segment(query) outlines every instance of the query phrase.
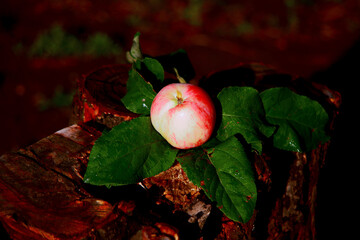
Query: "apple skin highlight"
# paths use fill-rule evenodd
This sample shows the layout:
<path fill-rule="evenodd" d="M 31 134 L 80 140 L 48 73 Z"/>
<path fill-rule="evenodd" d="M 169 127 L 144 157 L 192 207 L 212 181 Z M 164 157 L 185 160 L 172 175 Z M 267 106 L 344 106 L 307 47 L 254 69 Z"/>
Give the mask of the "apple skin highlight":
<path fill-rule="evenodd" d="M 214 105 L 208 94 L 201 88 L 195 85 L 183 83 L 174 83 L 168 85 L 161 89 L 154 99 L 151 108 L 150 116 L 153 127 L 175 148 L 184 149 L 194 148 L 203 144 L 210 138 L 214 128 L 216 120 L 216 114 Z"/>

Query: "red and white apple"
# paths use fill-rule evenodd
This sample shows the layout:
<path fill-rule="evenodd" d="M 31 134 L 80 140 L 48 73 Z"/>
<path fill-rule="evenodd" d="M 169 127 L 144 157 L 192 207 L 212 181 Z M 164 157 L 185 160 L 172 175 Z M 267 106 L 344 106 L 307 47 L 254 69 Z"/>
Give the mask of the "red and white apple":
<path fill-rule="evenodd" d="M 193 84 L 181 83 L 174 83 L 168 85 L 161 89 L 152 102 L 150 116 L 153 127 L 174 147 L 181 149 L 187 149 L 199 146 L 206 142 L 212 134 L 215 125 L 216 117 L 216 113 L 214 105 L 208 94 L 201 88 Z"/>

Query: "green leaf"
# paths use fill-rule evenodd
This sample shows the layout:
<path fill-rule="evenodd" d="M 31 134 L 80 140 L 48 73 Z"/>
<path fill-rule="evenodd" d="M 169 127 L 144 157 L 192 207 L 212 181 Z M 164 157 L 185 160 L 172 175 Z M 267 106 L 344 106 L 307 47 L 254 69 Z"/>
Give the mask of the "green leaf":
<path fill-rule="evenodd" d="M 218 98 L 221 104 L 222 110 L 222 121 L 217 134 L 217 138 L 222 141 L 236 134 L 241 134 L 244 138 L 252 147 L 252 148 L 261 153 L 262 149 L 262 140 L 261 142 L 262 135 L 269 137 L 273 134 L 275 128 L 267 124 L 265 120 L 265 114 L 261 99 L 257 90 L 250 87 L 229 87 L 224 89 L 218 94 Z"/>
<path fill-rule="evenodd" d="M 174 163 L 178 150 L 170 146 L 163 137 L 154 130 L 151 124 L 149 117 L 140 117 L 129 121 L 123 122 L 115 127 L 107 133 L 102 135 L 95 143 L 90 154 L 87 169 L 84 178 L 84 182 L 96 185 L 103 185 L 112 186 L 128 184 L 133 184 L 138 182 L 145 178 L 153 176 L 168 169 Z"/>
<path fill-rule="evenodd" d="M 266 118 L 269 123 L 280 126 L 274 135 L 274 146 L 280 149 L 291 151 L 300 152 L 308 151 L 315 148 L 320 144 L 328 141 L 330 137 L 326 136 L 325 127 L 328 121 L 328 115 L 321 105 L 316 101 L 312 100 L 305 96 L 298 95 L 287 88 L 272 88 L 262 92 L 260 95 L 263 102 L 266 114 Z"/>
<path fill-rule="evenodd" d="M 145 57 L 142 61 L 148 70 L 155 76 L 158 81 L 163 82 L 164 80 L 164 70 L 160 62 L 153 58 Z"/>
<path fill-rule="evenodd" d="M 143 77 L 133 68 L 129 72 L 129 78 L 127 82 L 127 91 L 126 95 L 122 99 L 123 103 L 127 109 L 135 113 L 146 115 L 149 115 L 152 102 L 156 94 L 151 84 L 145 81 Z"/>
<path fill-rule="evenodd" d="M 257 197 L 257 192 L 252 170 L 250 163 L 244 150 L 240 142 L 235 137 L 231 137 L 224 142 L 216 145 L 212 142 L 213 146 L 204 146 L 183 152 L 177 158 L 188 177 L 194 184 L 204 189 L 205 194 L 213 201 L 215 201 L 220 210 L 228 217 L 233 220 L 245 223 L 252 217 L 256 203 Z"/>
<path fill-rule="evenodd" d="M 142 50 L 141 52 L 140 42 L 139 37 L 140 39 L 140 34 L 138 31 L 134 36 L 132 46 L 130 52 L 129 50 L 128 60 L 130 60 L 130 62 L 137 62 L 135 61 L 139 60 L 143 59 Z"/>

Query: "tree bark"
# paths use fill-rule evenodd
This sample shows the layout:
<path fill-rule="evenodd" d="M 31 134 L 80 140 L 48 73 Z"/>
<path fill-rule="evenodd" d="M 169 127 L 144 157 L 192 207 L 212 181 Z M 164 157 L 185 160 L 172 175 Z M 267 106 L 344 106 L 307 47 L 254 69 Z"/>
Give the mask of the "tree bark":
<path fill-rule="evenodd" d="M 72 119 L 72 125 L 53 134 L 28 147 L 0 156 L 0 220 L 12 239 L 202 239 L 317 239 L 315 230 L 317 185 L 321 167 L 324 163 L 328 145 L 327 143 L 308 153 L 294 153 L 265 148 L 262 155 L 253 154 L 253 164 L 258 190 L 258 201 L 253 217 L 248 223 L 243 224 L 232 221 L 222 214 L 205 195 L 200 188 L 191 183 L 179 164 L 175 163 L 170 169 L 135 185 L 108 188 L 83 184 L 83 178 L 92 146 L 103 130 L 138 116 L 126 110 L 120 102 L 126 91 L 126 83 L 129 65 L 112 65 L 103 67 L 79 79 L 77 93 L 74 99 L 74 113 Z M 253 86 L 260 90 L 276 86 L 286 86 L 301 94 L 307 95 L 321 103 L 330 114 L 330 130 L 337 113 L 341 101 L 339 94 L 322 85 L 309 82 L 303 79 L 280 73 L 262 64 L 240 64 L 234 68 L 210 74 L 197 82 L 214 97 L 224 86 L 241 85 Z"/>

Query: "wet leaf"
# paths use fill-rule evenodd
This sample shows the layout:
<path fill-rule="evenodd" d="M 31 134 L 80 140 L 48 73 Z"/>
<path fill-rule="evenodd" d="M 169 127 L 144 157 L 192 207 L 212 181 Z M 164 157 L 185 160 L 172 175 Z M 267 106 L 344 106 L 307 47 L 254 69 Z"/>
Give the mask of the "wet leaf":
<path fill-rule="evenodd" d="M 250 163 L 244 150 L 240 142 L 234 136 L 229 138 L 224 142 L 220 142 L 212 141 L 204 146 L 186 151 L 182 152 L 177 158 L 190 180 L 196 185 L 204 189 L 205 194 L 216 203 L 220 210 L 228 217 L 233 220 L 245 223 L 252 217 L 257 198 L 257 192 L 252 170 Z"/>
<path fill-rule="evenodd" d="M 152 126 L 149 117 L 140 117 L 129 121 L 123 122 L 107 133 L 103 134 L 95 143 L 89 157 L 89 163 L 84 178 L 84 182 L 96 185 L 101 185 L 112 186 L 128 184 L 133 184 L 138 182 L 145 178 L 153 176 L 168 169 L 174 163 L 178 150 L 171 147 L 162 136 L 155 131 Z"/>
<path fill-rule="evenodd" d="M 286 88 L 272 88 L 262 92 L 260 95 L 263 102 L 266 114 L 266 118 L 269 123 L 279 126 L 274 135 L 274 146 L 280 149 L 291 151 L 300 152 L 308 151 L 315 148 L 320 144 L 328 141 L 330 137 L 326 136 L 325 127 L 328 121 L 328 115 L 321 105 L 317 102 L 305 96 L 299 95 Z"/>
<path fill-rule="evenodd" d="M 236 134 L 241 134 L 244 138 L 252 147 L 252 148 L 261 153 L 262 149 L 262 139 L 263 135 L 266 137 L 270 137 L 273 133 L 275 129 L 273 126 L 269 126 L 265 119 L 265 114 L 262 102 L 258 92 L 256 89 L 249 87 L 229 87 L 224 89 L 218 94 L 218 98 L 221 104 L 222 110 L 222 120 L 217 134 L 217 138 L 222 141 Z"/>

